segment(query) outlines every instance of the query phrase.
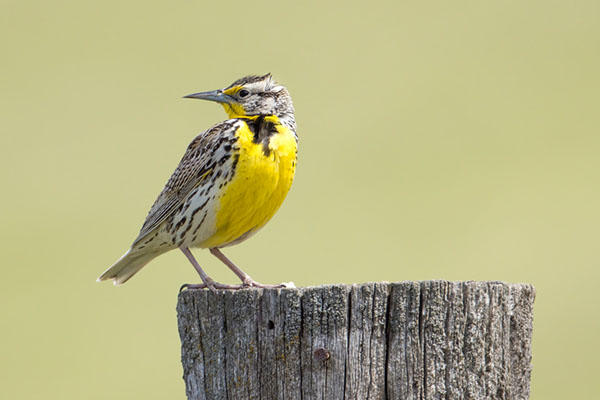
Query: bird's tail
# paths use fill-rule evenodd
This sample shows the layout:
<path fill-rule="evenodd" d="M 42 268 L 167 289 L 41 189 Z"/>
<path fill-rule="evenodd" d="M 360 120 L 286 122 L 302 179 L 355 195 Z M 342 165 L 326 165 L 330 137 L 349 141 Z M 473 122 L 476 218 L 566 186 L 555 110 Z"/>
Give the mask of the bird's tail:
<path fill-rule="evenodd" d="M 118 260 L 97 279 L 98 282 L 106 280 L 112 279 L 115 286 L 123 284 L 153 259 L 161 253 L 147 252 L 139 252 L 134 249 L 130 249 Z"/>

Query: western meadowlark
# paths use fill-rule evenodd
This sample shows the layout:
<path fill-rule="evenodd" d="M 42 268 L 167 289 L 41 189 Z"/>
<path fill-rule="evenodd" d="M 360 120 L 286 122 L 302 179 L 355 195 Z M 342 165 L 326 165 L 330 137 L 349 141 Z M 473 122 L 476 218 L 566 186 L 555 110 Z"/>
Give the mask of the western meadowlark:
<path fill-rule="evenodd" d="M 223 106 L 230 119 L 217 124 L 192 140 L 179 164 L 151 208 L 138 236 L 129 249 L 119 260 L 99 277 L 98 281 L 113 279 L 115 286 L 124 283 L 155 257 L 176 248 L 181 250 L 199 273 L 203 283 L 183 286 L 189 288 L 236 289 L 247 287 L 281 287 L 281 285 L 264 285 L 254 281 L 223 254 L 220 249 L 246 240 L 264 226 L 280 207 L 292 184 L 296 166 L 298 141 L 292 101 L 287 89 L 276 83 L 268 73 L 263 76 L 247 76 L 236 81 L 225 89 L 192 94 L 184 97 L 214 101 Z M 189 250 L 194 247 L 206 248 L 233 271 L 243 282 L 239 285 L 220 284 L 208 277 Z"/>

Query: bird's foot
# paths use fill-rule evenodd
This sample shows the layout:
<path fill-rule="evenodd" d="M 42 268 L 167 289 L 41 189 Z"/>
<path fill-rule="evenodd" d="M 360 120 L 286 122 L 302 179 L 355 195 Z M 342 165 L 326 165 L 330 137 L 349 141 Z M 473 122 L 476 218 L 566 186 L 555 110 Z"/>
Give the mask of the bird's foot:
<path fill-rule="evenodd" d="M 239 290 L 249 288 L 295 288 L 294 282 L 289 282 L 283 283 L 276 285 L 272 285 L 262 284 L 251 279 L 247 279 L 241 284 L 233 285 L 216 282 L 209 278 L 206 283 L 196 284 L 185 284 L 180 287 L 180 292 L 186 290 L 206 289 L 207 288 L 214 292 L 218 289 L 227 290 Z"/>
<path fill-rule="evenodd" d="M 216 282 L 209 278 L 205 283 L 197 284 L 185 284 L 180 287 L 180 292 L 184 290 L 206 289 L 206 288 L 210 289 L 215 294 L 217 289 L 230 290 L 236 290 L 243 289 L 245 285 L 238 284 L 240 285 L 221 284 L 223 283 Z"/>
<path fill-rule="evenodd" d="M 260 288 L 295 288 L 295 286 L 293 282 L 282 283 L 277 285 L 274 285 L 262 284 L 253 280 L 252 278 L 248 277 L 247 278 L 243 280 L 243 282 L 242 286 L 245 288 L 249 288 L 253 287 Z"/>

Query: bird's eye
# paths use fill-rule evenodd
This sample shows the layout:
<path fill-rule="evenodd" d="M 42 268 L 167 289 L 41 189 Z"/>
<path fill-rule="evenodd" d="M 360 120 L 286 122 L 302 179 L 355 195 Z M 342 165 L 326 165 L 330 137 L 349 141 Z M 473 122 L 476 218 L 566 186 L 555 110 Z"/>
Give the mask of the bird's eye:
<path fill-rule="evenodd" d="M 238 92 L 239 98 L 240 96 L 242 98 L 247 96 L 251 93 L 248 90 L 244 89 L 243 89 Z"/>

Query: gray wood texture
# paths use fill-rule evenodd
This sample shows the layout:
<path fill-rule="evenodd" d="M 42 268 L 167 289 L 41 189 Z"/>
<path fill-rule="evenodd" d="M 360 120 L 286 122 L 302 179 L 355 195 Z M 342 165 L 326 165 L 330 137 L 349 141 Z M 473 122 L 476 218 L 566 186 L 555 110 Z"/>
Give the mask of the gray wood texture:
<path fill-rule="evenodd" d="M 336 285 L 291 289 L 251 289 L 236 291 L 187 290 L 180 293 L 177 307 L 179 330 L 182 343 L 182 362 L 188 399 L 328 399 L 528 399 L 530 386 L 532 323 L 535 291 L 532 285 L 495 282 L 465 282 L 426 281 L 422 282 L 372 283 L 357 285 Z"/>

